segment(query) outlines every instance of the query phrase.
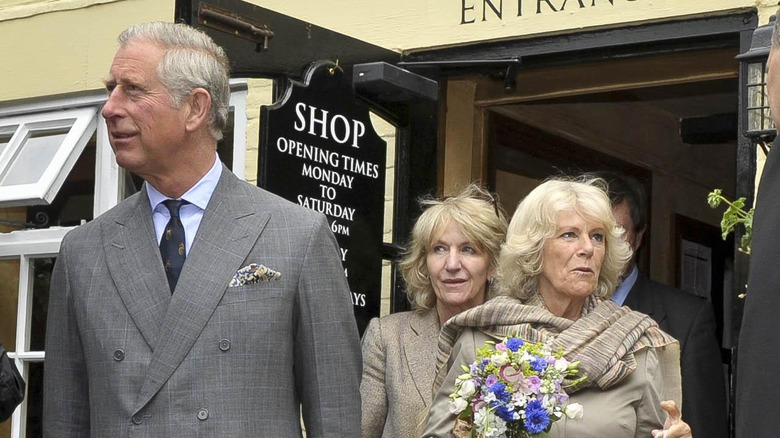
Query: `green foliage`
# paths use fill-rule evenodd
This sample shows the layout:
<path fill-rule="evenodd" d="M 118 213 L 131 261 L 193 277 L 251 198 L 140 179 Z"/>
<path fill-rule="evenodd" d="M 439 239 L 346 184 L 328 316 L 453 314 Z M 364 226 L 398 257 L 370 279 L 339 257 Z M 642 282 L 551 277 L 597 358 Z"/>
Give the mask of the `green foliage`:
<path fill-rule="evenodd" d="M 752 239 L 752 226 L 754 209 L 744 210 L 746 199 L 741 197 L 732 202 L 723 196 L 721 189 L 714 189 L 708 196 L 708 204 L 713 208 L 717 208 L 721 203 L 725 203 L 728 207 L 724 212 L 721 222 L 722 238 L 726 240 L 729 233 L 733 232 L 736 227 L 741 224 L 745 231 L 740 241 L 739 251 L 749 255 L 751 251 Z"/>

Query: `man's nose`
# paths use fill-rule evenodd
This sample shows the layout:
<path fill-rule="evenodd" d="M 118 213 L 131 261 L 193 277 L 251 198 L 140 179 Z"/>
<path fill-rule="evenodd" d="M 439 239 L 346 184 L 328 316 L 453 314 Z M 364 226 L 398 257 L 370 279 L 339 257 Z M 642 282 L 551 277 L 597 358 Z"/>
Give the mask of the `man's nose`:
<path fill-rule="evenodd" d="M 109 91 L 107 100 L 103 106 L 101 113 L 105 119 L 109 119 L 119 114 L 120 93 L 121 94 L 118 87 L 110 91 Z"/>

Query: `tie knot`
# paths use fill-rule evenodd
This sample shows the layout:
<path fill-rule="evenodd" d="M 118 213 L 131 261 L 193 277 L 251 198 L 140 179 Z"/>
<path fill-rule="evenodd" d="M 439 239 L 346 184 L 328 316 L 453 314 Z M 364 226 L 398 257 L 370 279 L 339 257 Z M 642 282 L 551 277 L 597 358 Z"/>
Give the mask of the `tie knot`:
<path fill-rule="evenodd" d="M 179 218 L 180 209 L 182 205 L 188 204 L 188 202 L 184 200 L 178 200 L 168 199 L 162 202 L 169 211 L 171 218 Z"/>

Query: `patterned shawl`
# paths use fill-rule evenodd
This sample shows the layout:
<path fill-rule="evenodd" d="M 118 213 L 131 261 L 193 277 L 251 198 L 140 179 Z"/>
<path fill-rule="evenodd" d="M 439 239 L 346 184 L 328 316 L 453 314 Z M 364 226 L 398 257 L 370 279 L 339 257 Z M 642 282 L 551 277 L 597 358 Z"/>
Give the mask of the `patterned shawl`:
<path fill-rule="evenodd" d="M 437 358 L 437 372 L 433 387 L 434 394 L 438 391 L 448 371 L 446 366 L 454 345 L 464 328 L 471 327 L 499 339 L 511 335 L 530 342 L 542 342 L 550 345 L 553 351 L 562 346 L 564 355 L 570 361 L 580 361 L 580 375 L 569 378 L 568 385 L 585 374 L 587 379 L 566 389 L 569 394 L 589 386 L 597 386 L 603 390 L 620 382 L 636 370 L 635 352 L 648 347 L 659 347 L 677 343 L 675 339 L 663 332 L 651 318 L 643 314 L 618 305 L 609 300 L 603 301 L 593 296 L 588 297 L 583 307 L 583 316 L 575 321 L 553 315 L 543 305 L 540 298 L 536 297 L 525 303 L 513 298 L 501 296 L 459 314 L 450 319 L 441 330 L 439 338 L 439 350 Z"/>

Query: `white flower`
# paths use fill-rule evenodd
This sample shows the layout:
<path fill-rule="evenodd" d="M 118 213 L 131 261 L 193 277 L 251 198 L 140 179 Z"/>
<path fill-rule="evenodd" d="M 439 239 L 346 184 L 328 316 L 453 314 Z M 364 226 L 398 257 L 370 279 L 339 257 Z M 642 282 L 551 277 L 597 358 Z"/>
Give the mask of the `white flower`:
<path fill-rule="evenodd" d="M 584 414 L 584 410 L 583 406 L 579 403 L 569 403 L 565 408 L 565 412 L 566 416 L 570 419 L 581 419 Z"/>
<path fill-rule="evenodd" d="M 500 367 L 508 363 L 509 363 L 509 357 L 506 351 L 501 353 L 491 355 L 491 362 L 495 365 L 499 367 Z"/>
<path fill-rule="evenodd" d="M 457 394 L 458 395 L 465 398 L 471 397 L 476 392 L 476 388 L 473 380 L 466 380 L 462 382 Z"/>
<path fill-rule="evenodd" d="M 464 411 L 468 404 L 463 398 L 457 397 L 450 402 L 448 407 L 451 414 L 457 415 Z"/>
<path fill-rule="evenodd" d="M 561 372 L 565 372 L 570 364 L 571 363 L 564 358 L 562 357 L 559 359 L 557 359 L 554 365 L 555 369 Z"/>

